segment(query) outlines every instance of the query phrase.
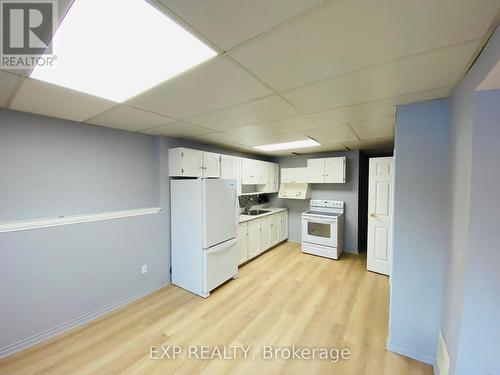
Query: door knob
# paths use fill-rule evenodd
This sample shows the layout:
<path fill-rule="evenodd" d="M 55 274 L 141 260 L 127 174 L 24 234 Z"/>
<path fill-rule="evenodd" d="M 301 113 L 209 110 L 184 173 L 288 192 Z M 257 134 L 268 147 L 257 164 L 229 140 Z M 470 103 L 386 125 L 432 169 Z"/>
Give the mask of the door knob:
<path fill-rule="evenodd" d="M 373 218 L 377 216 L 375 213 L 371 213 L 370 216 Z"/>

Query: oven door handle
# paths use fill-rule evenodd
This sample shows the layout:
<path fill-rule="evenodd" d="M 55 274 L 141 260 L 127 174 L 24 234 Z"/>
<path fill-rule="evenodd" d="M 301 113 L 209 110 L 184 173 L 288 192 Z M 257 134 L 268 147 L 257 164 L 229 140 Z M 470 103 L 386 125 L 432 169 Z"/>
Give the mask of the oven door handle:
<path fill-rule="evenodd" d="M 304 218 L 302 219 L 308 222 L 322 223 L 327 224 L 332 224 L 337 222 L 337 220 L 327 219 L 322 219 L 308 218 Z"/>

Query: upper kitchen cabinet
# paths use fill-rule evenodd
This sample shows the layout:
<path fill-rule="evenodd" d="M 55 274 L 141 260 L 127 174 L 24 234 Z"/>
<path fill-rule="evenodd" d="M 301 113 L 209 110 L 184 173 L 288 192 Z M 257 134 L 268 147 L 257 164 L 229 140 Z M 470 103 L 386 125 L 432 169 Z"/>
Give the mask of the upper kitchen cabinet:
<path fill-rule="evenodd" d="M 257 184 L 257 176 L 258 172 L 257 167 L 257 163 L 255 160 L 249 159 L 242 159 L 241 164 L 241 183 L 244 184 L 254 185 Z"/>
<path fill-rule="evenodd" d="M 203 152 L 203 177 L 208 178 L 221 178 L 220 159 L 220 154 L 213 153 L 209 152 Z"/>
<path fill-rule="evenodd" d="M 193 177 L 198 178 L 203 177 L 203 152 L 201 151 L 185 148 L 174 148 L 169 150 L 169 176 L 178 177 Z"/>
<path fill-rule="evenodd" d="M 223 179 L 232 179 L 233 177 L 233 173 L 232 171 L 233 167 L 232 163 L 233 157 L 226 155 L 221 155 L 220 158 L 220 178 Z"/>
<path fill-rule="evenodd" d="M 288 184 L 299 183 L 307 183 L 308 178 L 307 173 L 307 168 L 302 167 L 300 168 L 281 168 L 281 182 L 282 184 L 286 183 Z"/>
<path fill-rule="evenodd" d="M 331 158 L 327 158 L 309 159 L 307 162 L 307 167 L 308 183 L 346 183 L 346 157 L 333 157 Z"/>
<path fill-rule="evenodd" d="M 269 163 L 268 167 L 269 169 L 268 174 L 269 178 L 268 179 L 267 192 L 272 193 L 277 193 L 279 190 L 279 165 L 275 163 Z"/>
<path fill-rule="evenodd" d="M 220 158 L 219 154 L 179 147 L 180 148 L 169 149 L 169 176 L 173 177 L 216 178 L 220 178 L 221 174 Z"/>

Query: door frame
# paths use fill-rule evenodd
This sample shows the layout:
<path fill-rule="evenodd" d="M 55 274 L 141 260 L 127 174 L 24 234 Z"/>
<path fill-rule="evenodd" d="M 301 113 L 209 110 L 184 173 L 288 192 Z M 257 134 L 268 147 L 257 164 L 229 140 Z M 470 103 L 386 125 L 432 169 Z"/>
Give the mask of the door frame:
<path fill-rule="evenodd" d="M 389 198 L 391 206 L 390 219 L 390 232 L 388 238 L 387 257 L 388 261 L 388 269 L 389 285 L 391 286 L 391 277 L 393 270 L 393 255 L 394 233 L 394 215 L 395 209 L 394 205 L 395 201 L 394 199 L 395 195 L 395 172 L 396 153 L 394 149 L 394 154 L 390 156 L 372 157 L 368 159 L 368 198 L 367 203 L 368 207 L 367 214 L 367 219 L 368 223 L 366 228 L 367 230 L 367 263 L 368 263 L 369 241 L 368 233 L 370 225 L 369 223 L 370 217 L 369 219 L 370 212 L 369 208 L 370 180 L 370 168 L 371 160 L 382 159 L 392 159 L 392 165 L 391 184 L 392 190 Z M 367 265 L 367 271 L 373 272 L 377 272 L 368 269 L 368 264 Z"/>

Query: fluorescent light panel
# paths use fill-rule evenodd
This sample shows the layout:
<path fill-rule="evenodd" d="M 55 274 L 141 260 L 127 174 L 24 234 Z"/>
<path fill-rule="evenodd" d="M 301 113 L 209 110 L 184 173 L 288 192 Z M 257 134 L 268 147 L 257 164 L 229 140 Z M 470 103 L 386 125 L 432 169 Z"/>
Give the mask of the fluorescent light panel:
<path fill-rule="evenodd" d="M 273 144 L 266 145 L 254 146 L 254 148 L 264 151 L 274 151 L 290 149 L 296 149 L 308 147 L 313 147 L 320 146 L 320 143 L 312 139 L 306 139 L 308 140 L 303 140 L 283 143 Z"/>
<path fill-rule="evenodd" d="M 30 77 L 117 102 L 122 102 L 216 55 L 215 51 L 145 1 L 141 0 L 76 0 L 55 33 L 53 40 L 54 53 L 57 57 L 57 67 L 35 67 Z"/>

